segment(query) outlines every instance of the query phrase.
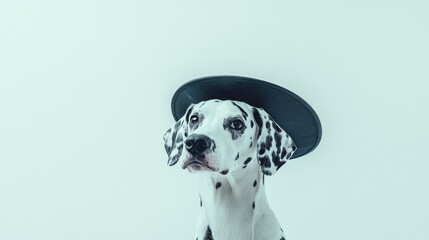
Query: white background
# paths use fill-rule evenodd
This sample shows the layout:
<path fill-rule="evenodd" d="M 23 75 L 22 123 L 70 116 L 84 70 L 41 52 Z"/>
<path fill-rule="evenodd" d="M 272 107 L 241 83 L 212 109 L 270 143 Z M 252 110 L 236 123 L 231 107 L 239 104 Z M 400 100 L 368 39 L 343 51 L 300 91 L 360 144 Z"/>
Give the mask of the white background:
<path fill-rule="evenodd" d="M 199 206 L 195 176 L 177 167 L 167 167 L 162 138 L 165 131 L 174 123 L 170 110 L 170 100 L 175 90 L 186 81 L 203 76 L 222 74 L 241 75 L 263 79 L 286 87 L 304 98 L 318 113 L 323 125 L 323 138 L 318 148 L 309 155 L 289 162 L 275 175 L 266 179 L 268 199 L 291 240 L 429 239 L 429 159 L 428 155 L 429 117 L 429 13 L 429 1 L 345 1 L 337 0 L 315 1 L 89 1 L 12 1 L 0 0 L 0 240 L 39 239 L 43 240 L 166 239 L 192 239 Z"/>

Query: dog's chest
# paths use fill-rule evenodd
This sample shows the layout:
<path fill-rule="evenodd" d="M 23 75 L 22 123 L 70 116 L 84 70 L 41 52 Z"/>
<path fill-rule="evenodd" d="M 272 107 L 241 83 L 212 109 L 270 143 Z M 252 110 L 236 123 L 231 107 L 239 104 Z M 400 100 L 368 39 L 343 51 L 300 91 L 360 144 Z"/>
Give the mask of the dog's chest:
<path fill-rule="evenodd" d="M 218 237 L 214 239 L 247 239 L 245 240 L 253 239 L 253 229 L 256 215 L 255 206 L 257 191 L 256 187 L 248 188 L 236 188 L 225 181 L 206 181 L 202 180 L 200 183 L 200 188 L 201 204 L 202 210 L 205 214 L 205 219 L 213 230 L 213 235 Z"/>

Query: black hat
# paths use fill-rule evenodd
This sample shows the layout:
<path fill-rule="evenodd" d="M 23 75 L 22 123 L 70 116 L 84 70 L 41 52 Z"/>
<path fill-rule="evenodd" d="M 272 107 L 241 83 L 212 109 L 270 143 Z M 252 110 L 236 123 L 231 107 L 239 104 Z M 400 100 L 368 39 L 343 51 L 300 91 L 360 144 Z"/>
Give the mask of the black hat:
<path fill-rule="evenodd" d="M 242 101 L 252 106 L 264 109 L 275 121 L 282 128 L 290 135 L 297 147 L 297 151 L 293 154 L 292 159 L 300 157 L 314 150 L 320 142 L 322 134 L 322 129 L 320 121 L 316 113 L 309 104 L 297 95 L 286 89 L 274 84 L 260 80 L 246 77 L 236 76 L 210 76 L 192 80 L 182 85 L 174 94 L 171 103 L 172 112 L 175 120 L 180 119 L 185 113 L 190 104 L 195 104 L 207 100 L 213 99 Z"/>

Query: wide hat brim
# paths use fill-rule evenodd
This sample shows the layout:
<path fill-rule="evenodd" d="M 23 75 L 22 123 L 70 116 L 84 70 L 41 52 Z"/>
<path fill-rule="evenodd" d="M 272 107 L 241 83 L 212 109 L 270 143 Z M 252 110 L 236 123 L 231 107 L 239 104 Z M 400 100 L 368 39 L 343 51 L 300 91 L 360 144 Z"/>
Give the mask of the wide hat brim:
<path fill-rule="evenodd" d="M 279 125 L 292 137 L 297 147 L 297 149 L 292 158 L 297 158 L 309 153 L 317 147 L 321 139 L 322 133 L 322 128 L 319 118 L 316 113 L 310 105 L 296 94 L 280 86 L 264 81 L 248 77 L 234 76 L 210 76 L 192 80 L 182 85 L 174 94 L 171 103 L 172 113 L 176 121 L 182 117 L 190 105 L 198 103 L 202 101 L 213 99 L 241 101 L 253 106 L 264 109 L 274 120 Z"/>

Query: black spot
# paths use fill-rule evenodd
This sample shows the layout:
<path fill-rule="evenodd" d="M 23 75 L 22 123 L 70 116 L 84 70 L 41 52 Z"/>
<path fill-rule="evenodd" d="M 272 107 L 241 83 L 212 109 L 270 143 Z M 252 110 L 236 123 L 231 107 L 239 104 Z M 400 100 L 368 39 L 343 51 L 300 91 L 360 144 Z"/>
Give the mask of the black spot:
<path fill-rule="evenodd" d="M 279 229 L 283 232 L 284 232 L 282 228 Z"/>
<path fill-rule="evenodd" d="M 217 182 L 215 188 L 216 186 L 216 190 L 217 189 L 221 187 L 221 182 Z"/>
<path fill-rule="evenodd" d="M 257 180 L 255 180 L 253 184 L 253 187 L 256 187 L 257 183 Z"/>
<path fill-rule="evenodd" d="M 273 137 L 271 135 L 267 135 L 265 143 L 266 145 L 266 147 L 268 150 L 271 149 L 272 145 Z"/>
<path fill-rule="evenodd" d="M 214 100 L 214 102 L 221 102 L 218 100 Z"/>
<path fill-rule="evenodd" d="M 251 119 L 250 124 L 252 125 L 250 125 L 252 129 L 254 125 L 254 123 Z"/>
<path fill-rule="evenodd" d="M 239 152 L 238 152 L 235 158 L 235 160 L 238 160 L 239 158 Z"/>
<path fill-rule="evenodd" d="M 270 129 L 271 126 L 269 121 L 268 120 L 265 124 L 266 128 L 269 129 Z"/>
<path fill-rule="evenodd" d="M 247 165 L 252 159 L 253 158 L 249 157 L 245 160 L 244 164 Z"/>
<path fill-rule="evenodd" d="M 170 154 L 172 149 L 170 148 L 172 147 L 166 144 L 164 146 L 166 151 L 169 156 Z"/>
<path fill-rule="evenodd" d="M 277 133 L 278 132 L 281 133 L 282 131 L 282 130 L 278 125 L 277 123 L 273 122 L 273 127 Z"/>
<path fill-rule="evenodd" d="M 171 145 L 170 154 L 172 150 L 172 149 L 176 148 L 177 142 L 176 144 L 176 139 L 178 131 L 178 128 L 175 127 L 179 125 L 177 124 L 180 122 L 177 122 L 174 128 L 173 134 L 172 137 L 172 147 Z"/>
<path fill-rule="evenodd" d="M 225 170 L 220 172 L 223 176 L 224 175 L 228 174 L 229 170 Z"/>
<path fill-rule="evenodd" d="M 258 125 L 259 129 L 258 128 L 258 133 L 257 137 L 258 139 L 261 134 L 262 130 L 262 119 L 260 114 L 257 108 L 254 108 L 253 111 L 253 115 L 257 125 Z"/>
<path fill-rule="evenodd" d="M 262 169 L 262 173 L 268 176 L 271 176 L 273 174 L 270 170 L 266 169 Z"/>
<path fill-rule="evenodd" d="M 252 148 L 253 144 L 253 140 L 252 142 L 251 140 L 249 148 Z"/>
<path fill-rule="evenodd" d="M 281 157 L 279 158 L 283 159 L 285 156 L 287 152 L 285 147 L 284 146 L 281 153 Z"/>
<path fill-rule="evenodd" d="M 170 165 L 174 165 L 179 159 L 181 155 L 181 149 L 180 149 L 178 154 L 174 155 L 176 156 L 171 157 L 171 160 L 169 160 L 170 164 Z"/>
<path fill-rule="evenodd" d="M 252 207 L 254 210 L 255 208 L 255 202 L 253 202 Z"/>
<path fill-rule="evenodd" d="M 264 179 L 264 174 L 262 177 L 263 180 L 262 181 L 263 186 L 265 182 L 264 181 L 265 177 Z"/>
<path fill-rule="evenodd" d="M 240 110 L 242 114 L 244 119 L 247 120 L 247 117 L 248 115 L 246 111 L 244 111 L 244 109 L 239 106 L 239 105 L 234 102 L 231 103 L 234 104 L 238 109 L 239 107 L 239 111 Z"/>
<path fill-rule="evenodd" d="M 177 141 L 176 143 L 175 139 L 177 135 L 177 131 L 173 132 L 173 138 L 172 136 L 173 145 L 170 150 L 169 148 L 170 152 L 169 154 L 171 154 L 172 149 L 173 149 L 177 148 L 178 152 L 175 156 L 170 156 L 169 162 L 173 164 L 173 165 L 177 162 L 180 157 L 182 153 L 183 148 L 183 144 L 177 144 Z M 175 146 L 178 145 L 177 147 Z"/>
<path fill-rule="evenodd" d="M 186 113 L 185 118 L 186 122 L 190 121 L 189 120 L 190 113 L 192 112 L 193 108 L 193 106 L 192 106 L 189 108 L 188 109 Z"/>
<path fill-rule="evenodd" d="M 275 132 L 274 135 L 274 139 L 276 143 L 276 147 L 279 149 L 280 149 L 281 141 L 282 143 L 282 138 L 281 134 L 280 134 L 277 132 Z"/>
<path fill-rule="evenodd" d="M 277 171 L 285 162 L 281 162 L 280 159 L 279 155 L 278 155 L 273 151 L 271 155 L 272 157 L 272 161 L 276 167 Z"/>
<path fill-rule="evenodd" d="M 266 146 L 265 142 L 263 142 L 260 144 L 259 151 L 259 155 L 263 155 L 264 154 L 266 150 Z"/>
<path fill-rule="evenodd" d="M 200 195 L 199 194 L 200 202 L 200 207 L 202 207 L 202 199 Z"/>
<path fill-rule="evenodd" d="M 247 165 L 245 165 L 244 164 L 243 169 L 247 167 Z"/>
<path fill-rule="evenodd" d="M 271 167 L 271 163 L 269 157 L 267 156 L 262 157 L 258 158 L 260 165 L 264 168 L 269 168 Z"/>
<path fill-rule="evenodd" d="M 212 230 L 211 232 L 210 226 L 208 226 L 203 240 L 214 240 L 212 234 Z"/>
<path fill-rule="evenodd" d="M 164 135 L 164 138 L 166 138 L 166 136 L 170 134 L 172 129 L 170 129 L 172 128 L 168 129 Z"/>
<path fill-rule="evenodd" d="M 283 236 L 279 239 L 281 240 L 285 240 L 285 238 Z"/>

